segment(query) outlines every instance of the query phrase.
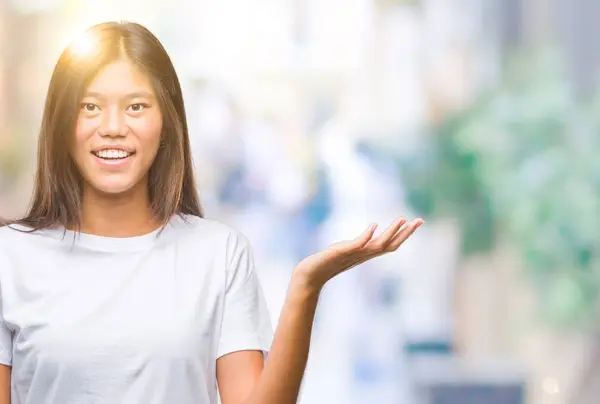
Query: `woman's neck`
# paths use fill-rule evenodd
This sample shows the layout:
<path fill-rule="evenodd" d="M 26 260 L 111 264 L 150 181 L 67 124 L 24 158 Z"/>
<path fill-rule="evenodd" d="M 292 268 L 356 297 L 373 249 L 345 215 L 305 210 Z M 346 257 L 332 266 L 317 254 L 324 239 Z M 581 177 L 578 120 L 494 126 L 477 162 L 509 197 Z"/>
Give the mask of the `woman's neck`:
<path fill-rule="evenodd" d="M 148 195 L 145 186 L 143 189 L 133 190 L 125 194 L 115 195 L 102 194 L 94 190 L 84 190 L 82 217 L 80 232 L 107 237 L 135 237 L 150 233 L 158 228 L 160 224 L 153 216 Z"/>

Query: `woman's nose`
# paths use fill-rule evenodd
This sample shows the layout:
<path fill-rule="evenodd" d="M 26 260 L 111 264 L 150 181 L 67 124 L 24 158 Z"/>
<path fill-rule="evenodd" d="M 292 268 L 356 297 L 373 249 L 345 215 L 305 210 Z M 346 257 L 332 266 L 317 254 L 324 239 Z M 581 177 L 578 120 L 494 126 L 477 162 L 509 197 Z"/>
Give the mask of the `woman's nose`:
<path fill-rule="evenodd" d="M 103 116 L 102 123 L 99 131 L 102 136 L 116 137 L 121 136 L 125 136 L 127 133 L 124 116 L 124 113 L 115 109 L 108 109 L 104 111 Z"/>

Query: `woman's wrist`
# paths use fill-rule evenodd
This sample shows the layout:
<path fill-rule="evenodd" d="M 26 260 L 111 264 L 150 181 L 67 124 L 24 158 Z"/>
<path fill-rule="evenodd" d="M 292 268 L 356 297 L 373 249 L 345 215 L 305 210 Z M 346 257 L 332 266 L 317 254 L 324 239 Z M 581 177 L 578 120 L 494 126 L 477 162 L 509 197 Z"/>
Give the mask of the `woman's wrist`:
<path fill-rule="evenodd" d="M 299 268 L 297 268 L 293 271 L 290 283 L 290 292 L 303 296 L 307 298 L 318 298 L 322 289 L 324 285 L 322 282 L 312 277 L 307 273 Z"/>

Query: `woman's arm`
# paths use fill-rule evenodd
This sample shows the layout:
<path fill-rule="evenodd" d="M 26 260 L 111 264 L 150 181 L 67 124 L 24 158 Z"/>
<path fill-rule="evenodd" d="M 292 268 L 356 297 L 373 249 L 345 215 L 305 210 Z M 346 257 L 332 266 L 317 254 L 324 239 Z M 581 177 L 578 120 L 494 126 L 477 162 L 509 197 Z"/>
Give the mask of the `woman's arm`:
<path fill-rule="evenodd" d="M 308 357 L 313 323 L 320 289 L 312 287 L 299 275 L 294 275 L 290 284 L 287 297 L 280 316 L 274 339 L 265 367 L 250 396 L 245 404 L 279 404 L 296 403 L 297 401 Z"/>
<path fill-rule="evenodd" d="M 372 226 L 355 240 L 335 244 L 323 252 L 313 255 L 302 261 L 294 271 L 271 349 L 263 371 L 256 381 L 251 393 L 243 404 L 293 404 L 297 401 L 307 361 L 314 318 L 320 292 L 325 283 L 340 273 L 373 258 L 396 250 L 423 222 L 419 218 L 405 227 L 406 219 L 400 218 L 378 237 L 373 239 L 376 226 Z M 223 404 L 238 404 L 233 402 Z"/>
<path fill-rule="evenodd" d="M 11 367 L 4 365 L 0 365 L 0 404 L 10 404 L 11 386 Z"/>
<path fill-rule="evenodd" d="M 264 367 L 264 356 L 262 351 L 256 350 L 246 350 L 242 351 L 238 351 L 227 354 L 217 359 L 216 368 L 217 377 L 219 392 L 222 404 L 241 404 L 245 403 L 255 387 L 260 377 Z"/>
<path fill-rule="evenodd" d="M 295 403 L 298 396 L 303 374 L 306 366 L 313 323 L 318 297 L 318 290 L 312 289 L 298 277 L 293 277 L 288 290 L 288 295 L 279 320 L 279 325 L 269 355 L 267 371 L 263 371 L 264 363 L 263 353 L 259 351 L 239 351 L 223 356 L 217 360 L 217 377 L 222 404 L 263 403 Z M 262 401 L 261 397 L 267 396 L 269 401 Z"/>

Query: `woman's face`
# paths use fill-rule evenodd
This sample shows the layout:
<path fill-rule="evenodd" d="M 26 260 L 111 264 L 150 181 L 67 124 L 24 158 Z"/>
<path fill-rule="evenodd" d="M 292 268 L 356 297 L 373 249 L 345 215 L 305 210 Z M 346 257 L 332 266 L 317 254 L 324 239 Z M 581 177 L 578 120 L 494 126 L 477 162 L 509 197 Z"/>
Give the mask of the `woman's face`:
<path fill-rule="evenodd" d="M 118 194 L 126 192 L 147 180 L 147 175 L 158 151 L 162 129 L 162 115 L 152 86 L 147 76 L 127 60 L 119 60 L 102 69 L 88 87 L 80 104 L 75 133 L 75 140 L 72 155 L 88 187 L 106 194 Z"/>

